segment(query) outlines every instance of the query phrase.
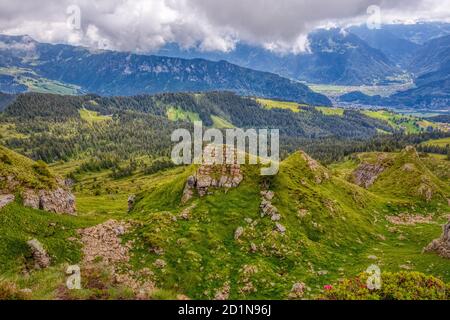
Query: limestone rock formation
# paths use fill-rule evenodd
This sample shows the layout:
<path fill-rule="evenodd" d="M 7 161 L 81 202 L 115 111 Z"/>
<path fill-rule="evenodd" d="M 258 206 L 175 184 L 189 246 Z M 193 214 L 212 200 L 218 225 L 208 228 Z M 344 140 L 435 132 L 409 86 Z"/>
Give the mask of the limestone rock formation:
<path fill-rule="evenodd" d="M 303 297 L 306 289 L 306 285 L 302 282 L 297 282 L 299 283 L 294 283 L 290 293 L 289 296 L 290 299 L 299 299 Z"/>
<path fill-rule="evenodd" d="M 435 240 L 431 243 L 425 248 L 425 251 L 430 252 L 436 252 L 442 257 L 450 259 L 450 219 L 449 221 L 443 228 L 443 234 L 441 238 Z"/>
<path fill-rule="evenodd" d="M 27 243 L 30 248 L 35 266 L 35 269 L 42 269 L 47 268 L 50 264 L 50 258 L 48 254 L 41 243 L 36 239 L 33 239 L 27 242 Z"/>
<path fill-rule="evenodd" d="M 243 180 L 243 176 L 240 165 L 236 163 L 236 157 L 233 164 L 228 164 L 224 147 L 223 162 L 225 164 L 204 164 L 199 167 L 194 176 L 190 176 L 187 180 L 181 201 L 183 205 L 188 202 L 194 196 L 195 190 L 201 198 L 202 197 L 208 194 L 211 188 L 222 188 L 229 189 L 238 187 Z"/>
<path fill-rule="evenodd" d="M 235 240 L 239 240 L 239 238 L 243 235 L 244 231 L 244 228 L 242 227 L 238 227 L 235 232 L 234 234 L 234 238 Z"/>
<path fill-rule="evenodd" d="M 31 189 L 27 189 L 22 193 L 22 197 L 24 206 L 30 207 L 34 209 L 39 209 L 60 214 L 67 214 L 74 215 L 76 214 L 75 197 L 71 192 L 61 187 L 54 190 L 44 190 L 44 189 L 36 191 Z"/>
<path fill-rule="evenodd" d="M 128 204 L 128 212 L 132 212 L 131 211 L 133 208 L 136 200 L 136 196 L 134 195 L 130 195 L 128 198 L 127 202 Z"/>
<path fill-rule="evenodd" d="M 315 179 L 316 184 L 320 184 L 325 181 L 330 179 L 330 175 L 328 171 L 323 167 L 314 159 L 310 157 L 307 153 L 303 151 L 299 151 L 301 156 L 306 163 L 308 167 L 313 174 Z"/>
<path fill-rule="evenodd" d="M 34 190 L 30 189 L 27 189 L 23 192 L 22 193 L 23 205 L 34 209 L 39 209 L 40 200 L 38 195 Z"/>
<path fill-rule="evenodd" d="M 381 164 L 376 164 L 362 163 L 353 173 L 353 179 L 354 183 L 361 187 L 368 188 L 373 185 L 378 177 L 385 169 Z"/>
<path fill-rule="evenodd" d="M 12 194 L 7 194 L 3 195 L 0 195 L 0 209 L 1 209 L 6 206 L 10 203 L 14 201 L 15 200 L 15 196 Z"/>
<path fill-rule="evenodd" d="M 71 192 L 67 191 L 62 188 L 58 188 L 55 190 L 40 190 L 39 193 L 40 203 L 39 205 L 40 209 L 51 212 L 60 213 L 64 213 L 74 215 L 75 213 L 75 196 Z"/>

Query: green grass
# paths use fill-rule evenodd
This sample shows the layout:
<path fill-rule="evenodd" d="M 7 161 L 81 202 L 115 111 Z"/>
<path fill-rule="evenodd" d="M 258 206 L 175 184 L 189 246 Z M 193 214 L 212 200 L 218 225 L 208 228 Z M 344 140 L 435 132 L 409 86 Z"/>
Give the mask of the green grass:
<path fill-rule="evenodd" d="M 446 137 L 448 138 L 437 139 L 424 142 L 423 145 L 434 146 L 445 147 L 450 146 L 450 137 Z"/>
<path fill-rule="evenodd" d="M 107 116 L 101 115 L 97 112 L 85 109 L 85 108 L 81 109 L 80 108 L 79 112 L 81 119 L 91 124 L 93 124 L 101 122 L 110 121 L 112 120 L 112 116 Z"/>
<path fill-rule="evenodd" d="M 297 103 L 293 102 L 289 102 L 283 101 L 274 100 L 258 98 L 256 101 L 267 109 L 283 109 L 290 110 L 293 112 L 300 112 L 301 105 Z"/>
<path fill-rule="evenodd" d="M 380 120 L 386 121 L 389 125 L 395 129 L 399 130 L 403 130 L 407 133 L 419 133 L 426 130 L 429 126 L 435 129 L 440 127 L 436 124 L 411 115 L 403 115 L 392 111 L 380 110 L 363 110 L 362 113 L 370 117 Z"/>
<path fill-rule="evenodd" d="M 64 283 L 64 266 L 69 263 L 77 263 L 80 258 L 80 247 L 74 242 L 66 241 L 68 237 L 76 236 L 76 230 L 111 219 L 135 221 L 135 230 L 124 237 L 125 241 L 134 240 L 130 265 L 134 271 L 149 267 L 159 290 L 154 297 L 172 298 L 181 293 L 193 299 L 211 299 L 227 281 L 231 285 L 230 299 L 287 299 L 293 283 L 304 282 L 310 288 L 305 297 L 314 298 L 321 293 L 324 285 L 357 275 L 375 263 L 385 272 L 401 271 L 405 264 L 413 271 L 420 271 L 450 282 L 450 261 L 431 253 L 423 254 L 421 249 L 441 234 L 445 215 L 450 209 L 445 198 L 450 196 L 448 184 L 444 183 L 447 169 L 445 160 L 433 156 L 417 158 L 413 153 L 385 154 L 391 166 L 368 191 L 349 182 L 352 171 L 363 161 L 375 162 L 379 153 L 366 153 L 326 168 L 319 165 L 314 170 L 300 153 L 295 153 L 281 163 L 279 174 L 271 179 L 259 176 L 259 166 L 242 166 L 245 179 L 238 188 L 211 190 L 211 194 L 199 199 L 198 194 L 184 206 L 180 201 L 187 178 L 195 172 L 197 166 L 179 167 L 148 175 L 138 171 L 133 176 L 121 179 L 111 179 L 109 170 L 78 174 L 74 189 L 77 199 L 78 217 L 60 216 L 26 208 L 14 203 L 0 211 L 0 259 L 3 276 L 18 283 L 21 288 L 32 288 L 34 298 L 54 299 L 59 286 Z M 32 236 L 44 244 L 56 262 L 50 269 L 31 273 L 30 277 L 22 277 L 19 272 L 27 249 L 24 244 Z M 272 202 L 280 211 L 282 218 L 280 222 L 287 230 L 284 235 L 274 231 L 274 223 L 267 217 L 261 218 L 259 206 L 262 181 L 269 181 L 275 196 Z M 416 214 L 433 214 L 433 223 L 410 226 L 393 226 L 386 220 L 386 216 L 405 212 Z M 430 182 L 436 196 L 429 204 L 414 192 L 424 176 Z M 74 160 L 68 163 L 58 163 L 51 166 L 52 171 L 62 175 L 72 172 L 83 162 Z M 130 194 L 137 194 L 137 203 L 132 212 L 127 213 L 127 199 Z M 191 208 L 189 220 L 174 218 L 187 208 Z M 154 266 L 155 259 L 163 259 L 168 265 L 163 271 Z M 238 241 L 233 238 L 237 227 L 244 227 L 244 233 Z M 406 163 L 413 163 L 416 169 L 406 173 L 401 170 Z M 244 274 L 245 265 L 257 269 L 254 274 Z M 161 248 L 165 252 L 161 255 L 151 252 L 151 248 Z M 251 252 L 251 242 L 257 246 L 257 252 Z M 299 215 L 300 210 L 306 210 L 306 214 Z M 376 256 L 377 260 L 371 260 L 368 256 Z M 55 227 L 48 227 L 50 223 L 56 223 Z"/>
<path fill-rule="evenodd" d="M 197 121 L 201 121 L 201 120 L 198 114 L 193 112 L 187 111 L 185 111 L 179 108 L 171 107 L 167 110 L 167 116 L 169 120 L 174 121 L 187 120 L 193 122 Z"/>
<path fill-rule="evenodd" d="M 230 128 L 234 128 L 235 126 L 231 123 L 228 121 L 224 119 L 214 115 L 211 115 L 211 118 L 213 122 L 213 127 L 216 128 L 221 129 Z"/>
<path fill-rule="evenodd" d="M 75 85 L 64 83 L 58 81 L 45 78 L 36 75 L 34 71 L 28 69 L 20 68 L 6 68 L 2 67 L 0 70 L 0 74 L 4 74 L 14 76 L 16 81 L 21 84 L 25 85 L 28 89 L 30 91 L 42 93 L 49 93 L 65 95 L 75 95 L 80 93 L 80 87 Z M 30 73 L 33 76 L 29 76 Z"/>
<path fill-rule="evenodd" d="M 344 109 L 342 108 L 321 107 L 320 107 L 316 107 L 316 111 L 317 110 L 321 112 L 325 115 L 333 116 L 343 116 L 344 114 Z"/>
<path fill-rule="evenodd" d="M 12 191 L 26 187 L 33 188 L 46 189 L 52 186 L 56 185 L 56 179 L 44 163 L 40 162 L 36 163 L 30 159 L 23 156 L 0 145 L 0 177 L 9 177 L 17 183 L 15 186 L 13 182 L 9 182 L 4 179 L 0 180 L 0 188 Z"/>
<path fill-rule="evenodd" d="M 383 271 L 397 271 L 407 258 L 414 270 L 434 274 L 448 282 L 450 262 L 432 254 L 423 259 L 422 248 L 441 233 L 442 216 L 445 212 L 444 202 L 427 205 L 423 200 L 407 192 L 397 195 L 403 200 L 396 202 L 385 192 L 365 190 L 346 181 L 345 177 L 357 164 L 348 162 L 331 170 L 337 175 L 319 185 L 315 182 L 317 175 L 323 176 L 327 170 L 320 166 L 316 171 L 311 170 L 298 153 L 282 162 L 279 173 L 271 182 L 276 195 L 273 201 L 282 214 L 281 222 L 287 229 L 286 235 L 281 235 L 273 231 L 274 223 L 259 216 L 259 188 L 261 180 L 256 168 L 245 167 L 245 180 L 239 188 L 227 191 L 219 190 L 202 199 L 195 198 L 192 203 L 182 207 L 180 200 L 186 178 L 193 172 L 191 168 L 182 174 L 164 177 L 158 185 L 142 194 L 133 213 L 134 218 L 142 221 L 143 226 L 137 230 L 132 238 L 138 243 L 133 262 L 136 268 L 151 265 L 158 258 L 165 260 L 168 265 L 164 272 L 153 267 L 159 288 L 186 294 L 192 298 L 212 298 L 227 280 L 232 284 L 231 299 L 285 299 L 294 282 L 302 281 L 312 288 L 311 295 L 319 293 L 324 284 L 331 283 L 344 276 L 355 276 L 375 262 L 367 257 L 376 254 Z M 417 205 L 416 211 L 435 212 L 436 223 L 416 227 L 406 227 L 401 231 L 407 240 L 398 240 L 398 234 L 391 232 L 383 215 L 393 215 L 403 212 L 405 203 Z M 243 292 L 245 278 L 242 269 L 246 265 L 255 266 L 259 272 L 249 277 L 257 291 Z M 191 218 L 187 221 L 171 218 L 195 203 L 195 208 L 191 209 Z M 164 250 L 164 256 L 150 255 L 141 248 L 158 247 Z M 244 234 L 239 242 L 233 239 L 234 231 L 240 226 L 244 227 Z M 259 249 L 256 253 L 250 253 L 250 243 L 255 243 Z M 305 217 L 299 218 L 299 209 L 306 209 L 308 213 Z M 258 222 L 253 226 L 244 221 L 248 218 Z M 324 270 L 328 273 L 320 277 L 316 272 Z M 405 201 L 405 197 L 413 197 L 411 202 Z"/>

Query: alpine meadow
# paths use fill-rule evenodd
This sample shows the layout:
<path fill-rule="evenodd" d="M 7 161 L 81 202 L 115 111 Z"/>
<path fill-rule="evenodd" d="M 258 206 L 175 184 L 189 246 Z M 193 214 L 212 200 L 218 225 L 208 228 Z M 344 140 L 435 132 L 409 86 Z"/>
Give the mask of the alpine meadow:
<path fill-rule="evenodd" d="M 184 301 L 173 314 L 211 318 L 218 315 L 210 300 L 220 300 L 231 315 L 249 316 L 277 314 L 270 304 L 275 299 L 300 309 L 302 301 L 363 300 L 450 300 L 450 2 L 446 0 L 385 1 L 381 0 L 307 1 L 232 0 L 228 1 L 174 0 L 45 1 L 0 2 L 0 300 L 161 300 Z M 244 305 L 231 310 L 225 301 L 241 301 Z"/>

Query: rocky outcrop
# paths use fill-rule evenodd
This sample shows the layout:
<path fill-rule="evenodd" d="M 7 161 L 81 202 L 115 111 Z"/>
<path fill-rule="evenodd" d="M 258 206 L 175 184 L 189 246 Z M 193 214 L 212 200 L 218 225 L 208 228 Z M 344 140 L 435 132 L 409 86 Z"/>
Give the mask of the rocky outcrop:
<path fill-rule="evenodd" d="M 33 239 L 27 242 L 27 243 L 30 248 L 32 256 L 34 263 L 34 268 L 37 269 L 42 269 L 46 268 L 51 265 L 50 264 L 50 258 L 48 254 L 41 243 L 36 239 Z"/>
<path fill-rule="evenodd" d="M 362 163 L 353 173 L 353 179 L 354 183 L 361 187 L 368 188 L 373 185 L 376 180 L 381 173 L 385 170 L 385 167 L 380 164 L 376 164 Z"/>
<path fill-rule="evenodd" d="M 441 238 L 435 240 L 425 248 L 425 251 L 430 252 L 434 252 L 438 253 L 442 257 L 450 259 L 450 219 L 449 221 L 443 228 L 443 234 Z"/>
<path fill-rule="evenodd" d="M 405 225 L 412 226 L 418 224 L 422 224 L 431 223 L 432 219 L 431 215 L 428 216 L 416 215 L 401 214 L 397 216 L 388 216 L 387 215 L 386 220 L 395 225 Z"/>
<path fill-rule="evenodd" d="M 263 190 L 262 192 L 261 190 L 261 202 L 260 206 L 261 212 L 261 217 L 263 218 L 266 216 L 270 217 L 270 218 L 274 223 L 275 221 L 275 225 L 274 229 L 278 232 L 283 234 L 286 232 L 286 228 L 281 224 L 279 222 L 282 218 L 277 208 L 273 205 L 271 201 L 275 197 L 275 193 L 272 191 L 267 190 Z"/>
<path fill-rule="evenodd" d="M 327 169 L 320 165 L 317 161 L 312 158 L 306 153 L 303 151 L 299 151 L 301 156 L 306 163 L 307 166 L 311 172 L 314 176 L 315 181 L 318 185 L 325 181 L 330 179 L 330 175 Z"/>
<path fill-rule="evenodd" d="M 22 194 L 23 205 L 34 209 L 39 209 L 40 204 L 40 200 L 38 195 L 34 190 L 30 189 L 26 189 Z"/>
<path fill-rule="evenodd" d="M 134 195 L 130 195 L 128 198 L 127 202 L 128 204 L 128 212 L 131 212 L 135 204 L 136 198 L 136 196 Z"/>
<path fill-rule="evenodd" d="M 0 195 L 0 209 L 1 209 L 6 206 L 10 203 L 14 201 L 15 200 L 15 196 L 12 194 L 7 194 L 3 195 Z"/>
<path fill-rule="evenodd" d="M 53 190 L 44 190 L 44 189 L 36 191 L 31 189 L 27 189 L 22 193 L 22 197 L 24 206 L 30 207 L 34 209 L 40 209 L 45 211 L 52 212 L 60 214 L 67 214 L 74 215 L 76 214 L 75 197 L 71 192 L 61 187 Z"/>
<path fill-rule="evenodd" d="M 195 175 L 189 177 L 186 182 L 181 201 L 183 205 L 188 202 L 194 195 L 196 191 L 200 197 L 207 195 L 212 188 L 222 188 L 229 189 L 238 187 L 243 180 L 243 176 L 240 165 L 236 163 L 232 164 L 212 164 L 214 165 L 205 164 L 201 165 L 196 172 Z M 224 163 L 226 163 L 226 157 L 224 151 Z"/>
<path fill-rule="evenodd" d="M 39 207 L 43 210 L 56 213 L 64 213 L 74 215 L 76 210 L 75 205 L 75 196 L 70 192 L 62 188 L 58 188 L 55 190 L 40 190 L 39 193 L 40 202 Z"/>

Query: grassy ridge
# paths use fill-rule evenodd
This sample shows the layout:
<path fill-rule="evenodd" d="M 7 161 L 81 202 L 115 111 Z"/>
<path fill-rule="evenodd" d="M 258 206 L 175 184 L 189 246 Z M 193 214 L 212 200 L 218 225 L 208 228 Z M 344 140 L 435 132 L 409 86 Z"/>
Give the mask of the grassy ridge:
<path fill-rule="evenodd" d="M 314 294 L 320 292 L 322 286 L 344 275 L 356 275 L 375 262 L 390 271 L 402 270 L 405 260 L 411 262 L 408 266 L 415 270 L 435 274 L 448 281 L 450 277 L 450 262 L 431 254 L 422 255 L 422 248 L 440 234 L 446 202 L 438 200 L 433 204 L 428 204 L 418 196 L 407 192 L 397 201 L 376 189 L 367 191 L 337 177 L 332 177 L 320 184 L 316 183 L 317 174 L 324 174 L 325 168 L 319 166 L 318 172 L 311 169 L 300 154 L 295 154 L 281 164 L 280 173 L 271 181 L 271 188 L 276 194 L 273 203 L 280 211 L 283 225 L 288 229 L 284 235 L 274 231 L 274 223 L 268 218 L 261 218 L 259 214 L 260 190 L 261 177 L 251 168 L 245 168 L 245 180 L 239 188 L 225 192 L 220 189 L 203 199 L 196 199 L 186 206 L 181 206 L 179 201 L 187 176 L 192 173 L 192 168 L 181 175 L 168 176 L 155 187 L 141 195 L 133 214 L 135 218 L 142 221 L 143 227 L 137 230 L 135 240 L 143 246 L 135 251 L 135 266 L 150 265 L 157 259 L 164 259 L 168 265 L 164 272 L 154 267 L 157 281 L 162 288 L 184 293 L 193 298 L 211 298 L 227 282 L 231 283 L 231 298 L 286 298 L 294 282 L 303 281 L 310 286 Z M 435 223 L 417 226 L 403 226 L 392 231 L 384 216 L 398 214 L 414 205 L 422 211 L 429 205 L 429 210 L 434 212 Z M 172 218 L 190 206 L 191 218 L 187 221 L 176 221 Z M 164 255 L 147 255 L 147 247 L 163 249 Z M 237 241 L 233 238 L 234 232 L 239 226 L 244 228 L 243 236 Z M 254 253 L 250 250 L 252 242 L 259 249 Z M 259 270 L 248 276 L 245 270 L 254 269 Z M 256 226 L 247 222 L 256 221 Z"/>

